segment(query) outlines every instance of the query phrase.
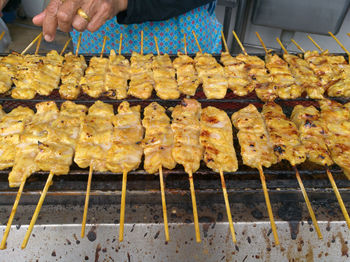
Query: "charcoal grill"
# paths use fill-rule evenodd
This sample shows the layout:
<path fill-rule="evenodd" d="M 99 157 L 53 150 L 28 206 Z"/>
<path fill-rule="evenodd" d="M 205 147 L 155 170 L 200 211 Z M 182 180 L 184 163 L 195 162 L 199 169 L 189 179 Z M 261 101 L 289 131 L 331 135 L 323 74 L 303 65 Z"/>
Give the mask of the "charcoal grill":
<path fill-rule="evenodd" d="M 170 233 L 170 242 L 166 243 L 164 236 L 159 180 L 157 176 L 147 174 L 141 165 L 139 169 L 128 174 L 125 223 L 125 240 L 121 243 L 117 241 L 122 175 L 108 172 L 94 172 L 87 223 L 87 237 L 80 239 L 80 231 L 87 179 L 89 170 L 80 168 L 73 163 L 69 175 L 55 176 L 26 250 L 20 251 L 20 245 L 49 172 L 38 172 L 31 176 L 27 181 L 8 240 L 8 249 L 0 252 L 0 261 L 84 261 L 231 261 L 299 261 L 309 260 L 348 261 L 348 240 L 350 235 L 328 179 L 324 168 L 308 162 L 303 163 L 298 168 L 325 239 L 319 240 L 310 219 L 292 167 L 285 161 L 264 170 L 281 243 L 281 246 L 275 247 L 266 208 L 258 171 L 243 165 L 236 135 L 234 143 L 239 163 L 239 170 L 234 173 L 225 173 L 226 184 L 231 205 L 238 243 L 233 245 L 229 231 L 219 175 L 202 165 L 194 176 L 202 243 L 196 243 L 193 221 L 188 178 L 182 167 L 178 166 L 173 170 L 164 170 Z M 245 97 L 236 97 L 230 90 L 224 100 L 206 100 L 200 87 L 194 98 L 201 102 L 203 108 L 210 105 L 225 110 L 230 116 L 234 112 L 252 103 L 260 109 L 263 104 L 253 93 Z M 17 190 L 9 188 L 7 178 L 9 170 L 2 170 L 0 174 L 0 231 L 4 231 Z M 4 110 L 8 112 L 17 106 L 22 105 L 34 108 L 36 103 L 46 100 L 54 100 L 59 106 L 63 101 L 56 90 L 48 97 L 37 96 L 34 100 L 15 100 L 8 96 L 0 97 Z M 330 169 L 336 181 L 345 204 L 350 202 L 350 184 L 339 167 L 333 165 Z M 317 102 L 303 97 L 292 100 L 276 100 L 289 117 L 293 107 L 298 104 L 318 106 Z M 154 95 L 146 101 L 133 98 L 126 99 L 133 105 L 140 104 L 143 108 L 152 102 L 157 102 L 167 108 L 180 104 L 181 99 L 163 101 Z M 82 93 L 75 102 L 90 106 L 96 101 Z M 116 109 L 122 101 L 101 97 L 101 101 L 113 104 Z M 337 101 L 344 103 L 350 100 L 338 97 Z M 85 56 L 88 61 L 91 56 Z"/>

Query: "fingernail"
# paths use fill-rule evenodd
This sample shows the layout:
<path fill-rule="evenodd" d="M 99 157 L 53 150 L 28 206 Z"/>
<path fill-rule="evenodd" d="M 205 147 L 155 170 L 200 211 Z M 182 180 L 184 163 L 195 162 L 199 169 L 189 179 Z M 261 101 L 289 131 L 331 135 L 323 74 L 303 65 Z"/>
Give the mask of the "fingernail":
<path fill-rule="evenodd" d="M 45 35 L 44 37 L 47 42 L 51 42 L 53 39 L 53 37 L 49 35 Z"/>

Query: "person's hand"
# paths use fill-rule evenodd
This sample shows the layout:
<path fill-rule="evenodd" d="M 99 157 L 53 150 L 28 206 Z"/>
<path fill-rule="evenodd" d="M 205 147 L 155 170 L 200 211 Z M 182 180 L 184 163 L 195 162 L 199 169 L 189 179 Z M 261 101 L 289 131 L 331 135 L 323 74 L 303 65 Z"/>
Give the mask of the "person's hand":
<path fill-rule="evenodd" d="M 74 28 L 79 31 L 90 30 L 88 31 L 94 32 L 98 30 L 104 23 L 122 11 L 126 10 L 127 6 L 128 0 L 51 0 L 45 10 L 33 18 L 33 23 L 43 27 L 43 34 L 46 41 L 53 41 L 55 37 L 57 28 L 65 32 L 69 32 Z M 90 19 L 89 21 L 76 14 L 80 7 L 88 16 Z"/>

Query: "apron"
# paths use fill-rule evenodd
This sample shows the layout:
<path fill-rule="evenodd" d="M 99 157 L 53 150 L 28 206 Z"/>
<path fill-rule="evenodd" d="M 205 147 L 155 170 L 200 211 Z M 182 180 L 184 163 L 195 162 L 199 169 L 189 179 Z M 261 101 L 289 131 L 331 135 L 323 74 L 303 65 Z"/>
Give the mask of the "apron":
<path fill-rule="evenodd" d="M 215 9 L 216 3 L 214 2 L 197 8 L 179 16 L 164 21 L 150 22 L 146 22 L 139 24 L 122 25 L 117 23 L 116 17 L 109 20 L 97 31 L 93 33 L 86 31 L 82 33 L 82 38 L 79 53 L 86 54 L 98 54 L 101 52 L 104 35 L 108 36 L 104 52 L 109 54 L 111 49 L 118 51 L 119 47 L 120 33 L 123 33 L 122 49 L 122 53 L 140 52 L 141 31 L 142 29 L 144 34 L 143 53 L 156 53 L 156 49 L 154 41 L 154 35 L 157 39 L 160 53 L 176 54 L 179 52 L 184 52 L 184 34 L 186 34 L 187 50 L 188 54 L 193 54 L 199 51 L 194 38 L 192 31 L 195 32 L 200 45 L 203 52 L 212 53 L 221 53 L 221 34 L 222 26 L 215 17 Z M 73 30 L 71 34 L 75 52 L 75 50 L 79 35 L 79 31 Z"/>

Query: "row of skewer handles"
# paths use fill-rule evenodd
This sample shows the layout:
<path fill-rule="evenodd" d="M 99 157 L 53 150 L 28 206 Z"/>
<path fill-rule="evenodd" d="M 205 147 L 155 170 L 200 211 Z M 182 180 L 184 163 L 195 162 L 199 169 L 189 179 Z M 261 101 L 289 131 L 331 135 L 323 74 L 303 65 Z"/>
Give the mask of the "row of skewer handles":
<path fill-rule="evenodd" d="M 266 102 L 261 112 L 252 104 L 234 113 L 230 119 L 226 112 L 211 106 L 202 108 L 200 103 L 194 99 L 185 99 L 174 108 L 168 108 L 171 118 L 167 114 L 166 109 L 154 101 L 144 108 L 141 120 L 141 106 L 131 106 L 125 101 L 120 104 L 116 116 L 112 104 L 97 101 L 90 107 L 68 101 L 64 102 L 59 110 L 55 102 L 49 101 L 36 104 L 36 114 L 29 108 L 20 106 L 7 113 L 2 112 L 0 123 L 1 152 L 0 161 L 1 169 L 12 167 L 9 177 L 10 186 L 20 186 L 0 247 L 6 249 L 6 241 L 26 180 L 32 173 L 41 170 L 50 172 L 46 183 L 22 244 L 22 249 L 26 246 L 54 175 L 63 175 L 68 173 L 73 160 L 81 168 L 90 168 L 88 180 L 81 235 L 84 236 L 89 200 L 91 181 L 93 171 L 123 173 L 120 218 L 120 230 L 119 241 L 123 240 L 127 172 L 138 168 L 144 154 L 144 168 L 149 174 L 159 173 L 165 232 L 165 239 L 169 240 L 168 224 L 162 168 L 173 169 L 178 164 L 182 165 L 189 178 L 193 209 L 196 240 L 201 241 L 193 180 L 193 175 L 198 169 L 202 160 L 206 163 L 207 167 L 220 174 L 229 224 L 233 242 L 236 240 L 223 172 L 235 172 L 239 167 L 233 143 L 233 125 L 238 131 L 237 135 L 240 145 L 243 164 L 259 170 L 268 212 L 276 245 L 279 241 L 269 198 L 263 170 L 282 160 L 287 160 L 295 169 L 297 178 L 318 236 L 323 238 L 296 166 L 307 159 L 312 162 L 324 166 L 349 228 L 350 219 L 336 185 L 328 167 L 335 163 L 342 168 L 346 176 L 350 178 L 350 102 L 344 105 L 331 100 L 320 100 L 320 111 L 313 106 L 305 107 L 301 105 L 295 106 L 290 119 L 283 113 L 281 106 L 273 102 Z"/>
<path fill-rule="evenodd" d="M 184 54 L 179 53 L 173 62 L 167 54 L 160 55 L 156 36 L 154 40 L 158 55 L 149 54 L 143 55 L 143 32 L 141 32 L 141 52 L 132 54 L 130 61 L 121 54 L 122 46 L 122 34 L 120 37 L 119 56 L 112 49 L 109 58 L 103 57 L 107 39 L 105 35 L 100 57 L 92 57 L 88 68 L 84 56 L 78 56 L 81 34 L 78 42 L 75 55 L 71 53 L 63 54 L 70 40 L 66 44 L 61 53 L 50 51 L 45 57 L 38 54 L 42 33 L 20 54 L 11 54 L 0 59 L 0 94 L 9 95 L 17 99 L 33 99 L 36 95 L 49 96 L 55 89 L 59 89 L 60 96 L 65 99 L 76 99 L 82 92 L 93 98 L 105 96 L 115 99 L 124 99 L 131 96 L 141 99 L 151 98 L 154 88 L 158 97 L 165 100 L 178 98 L 182 95 L 194 96 L 200 83 L 206 97 L 210 99 L 224 99 L 229 88 L 236 96 L 246 96 L 255 90 L 256 95 L 263 101 L 272 101 L 277 98 L 286 99 L 295 99 L 306 93 L 309 98 L 316 99 L 323 99 L 326 94 L 330 97 L 350 97 L 350 65 L 342 55 L 330 55 L 327 50 L 323 50 L 312 38 L 308 36 L 321 52 L 315 51 L 304 51 L 293 39 L 293 43 L 305 54 L 295 55 L 289 54 L 279 39 L 276 39 L 284 51 L 283 59 L 276 54 L 272 54 L 266 47 L 259 34 L 257 35 L 266 53 L 265 61 L 256 56 L 248 55 L 234 31 L 233 32 L 244 53 L 234 57 L 230 55 L 223 35 L 223 42 L 226 50 L 221 54 L 221 65 L 211 54 L 203 53 L 195 33 L 193 33 L 199 50 L 194 59 L 187 55 L 186 46 L 186 36 L 184 36 Z M 37 44 L 35 55 L 23 55 L 36 42 Z M 330 33 L 349 56 L 349 52 L 332 33 Z"/>

